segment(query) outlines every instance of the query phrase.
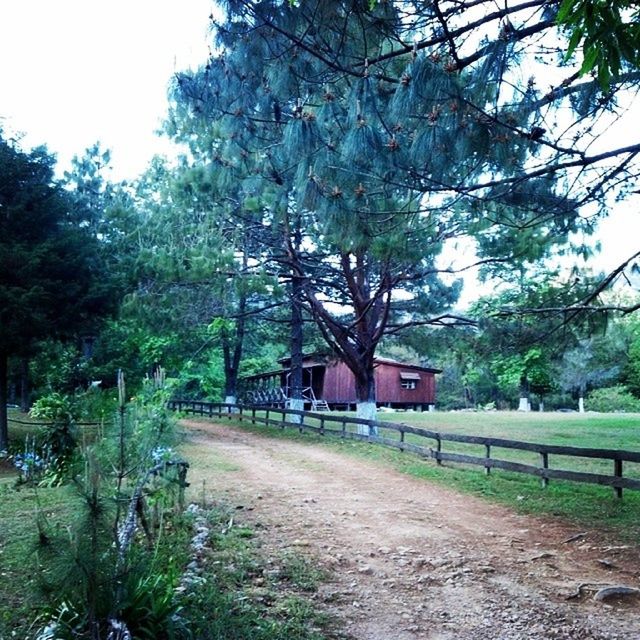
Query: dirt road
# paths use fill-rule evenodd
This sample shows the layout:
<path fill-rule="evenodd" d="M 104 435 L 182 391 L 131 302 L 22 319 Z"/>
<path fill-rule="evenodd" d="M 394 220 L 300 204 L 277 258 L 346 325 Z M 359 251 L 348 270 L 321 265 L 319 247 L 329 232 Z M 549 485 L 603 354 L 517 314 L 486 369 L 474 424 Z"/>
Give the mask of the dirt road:
<path fill-rule="evenodd" d="M 640 558 L 636 549 L 614 544 L 592 532 L 584 533 L 556 520 L 518 515 L 510 510 L 412 478 L 321 446 L 268 438 L 236 428 L 202 421 L 187 421 L 193 484 L 207 477 L 207 486 L 243 507 L 244 518 L 262 523 L 262 544 L 275 549 L 296 548 L 317 558 L 332 574 L 317 596 L 319 604 L 342 621 L 346 636 L 361 640 L 515 640 L 528 639 L 605 640 L 640 639 L 640 598 L 630 597 L 595 602 L 593 595 L 607 584 L 640 587 Z"/>

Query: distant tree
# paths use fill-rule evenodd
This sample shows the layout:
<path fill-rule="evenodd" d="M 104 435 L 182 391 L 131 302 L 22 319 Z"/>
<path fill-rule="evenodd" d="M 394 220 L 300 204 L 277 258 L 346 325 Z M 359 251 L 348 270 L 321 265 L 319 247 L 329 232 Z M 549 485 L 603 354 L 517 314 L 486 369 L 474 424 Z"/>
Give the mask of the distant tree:
<path fill-rule="evenodd" d="M 140 281 L 136 297 L 144 305 L 155 310 L 156 326 L 163 322 L 166 330 L 200 335 L 201 345 L 193 349 L 202 354 L 212 345 L 220 346 L 224 368 L 224 400 L 234 404 L 237 400 L 240 369 L 249 335 L 264 310 L 276 308 L 279 304 L 277 280 L 271 275 L 256 268 L 261 263 L 260 246 L 256 241 L 250 210 L 243 207 L 228 191 L 222 196 L 213 173 L 201 164 L 182 159 L 173 166 L 156 158 L 138 184 L 136 198 L 140 219 L 138 239 L 140 249 L 138 270 Z"/>
<path fill-rule="evenodd" d="M 622 366 L 612 363 L 606 364 L 598 357 L 597 340 L 593 338 L 582 339 L 577 346 L 564 354 L 559 366 L 559 383 L 563 390 L 578 394 L 578 409 L 581 414 L 585 411 L 584 402 L 588 389 L 607 381 L 614 379 L 620 372 Z"/>
<path fill-rule="evenodd" d="M 81 215 L 71 194 L 53 179 L 53 159 L 42 147 L 26 153 L 13 142 L 0 136 L 0 327 L 0 450 L 5 450 L 8 442 L 6 403 L 7 399 L 7 362 L 9 357 L 30 353 L 37 339 L 69 334 L 91 323 L 112 304 L 111 292 L 101 259 L 99 241 L 88 228 L 78 223 Z"/>

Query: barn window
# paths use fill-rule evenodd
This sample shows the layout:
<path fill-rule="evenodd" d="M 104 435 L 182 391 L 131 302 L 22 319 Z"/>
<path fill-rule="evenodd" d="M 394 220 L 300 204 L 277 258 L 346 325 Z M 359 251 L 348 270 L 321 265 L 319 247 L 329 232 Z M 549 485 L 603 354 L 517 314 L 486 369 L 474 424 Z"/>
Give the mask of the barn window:
<path fill-rule="evenodd" d="M 409 390 L 415 390 L 420 379 L 420 374 L 416 372 L 410 371 L 401 371 L 400 376 L 401 388 Z"/>

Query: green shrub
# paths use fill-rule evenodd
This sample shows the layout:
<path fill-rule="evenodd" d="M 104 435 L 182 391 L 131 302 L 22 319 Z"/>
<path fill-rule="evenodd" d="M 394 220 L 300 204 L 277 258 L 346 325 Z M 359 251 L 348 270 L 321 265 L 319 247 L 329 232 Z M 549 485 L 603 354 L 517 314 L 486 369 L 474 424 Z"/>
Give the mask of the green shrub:
<path fill-rule="evenodd" d="M 624 385 L 615 385 L 617 386 L 608 387 L 594 390 L 590 393 L 585 402 L 585 408 L 590 411 L 607 412 L 640 412 L 640 400 L 631 394 Z"/>
<path fill-rule="evenodd" d="M 72 463 L 77 452 L 78 437 L 76 424 L 77 416 L 77 407 L 73 398 L 56 392 L 52 392 L 36 401 L 30 412 L 31 416 L 45 421 L 50 424 L 43 425 L 38 439 L 46 457 L 52 459 L 52 467 L 55 471 L 56 483 L 62 480 L 66 472 L 70 470 Z"/>

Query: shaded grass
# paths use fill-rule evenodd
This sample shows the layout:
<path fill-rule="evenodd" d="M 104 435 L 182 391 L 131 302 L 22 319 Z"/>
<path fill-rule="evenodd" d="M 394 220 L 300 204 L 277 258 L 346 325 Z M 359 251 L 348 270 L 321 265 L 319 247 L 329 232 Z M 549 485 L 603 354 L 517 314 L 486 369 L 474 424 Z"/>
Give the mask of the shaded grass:
<path fill-rule="evenodd" d="M 269 558 L 259 553 L 252 528 L 234 522 L 234 510 L 219 505 L 208 511 L 209 524 L 213 532 L 209 541 L 210 549 L 207 555 L 204 576 L 207 580 L 193 591 L 186 604 L 185 614 L 192 623 L 191 630 L 194 638 L 201 640 L 322 640 L 330 637 L 329 620 L 319 612 L 305 594 L 315 590 L 321 575 L 308 561 L 300 556 L 287 555 L 280 558 Z"/>
<path fill-rule="evenodd" d="M 293 553 L 277 558 L 265 558 L 259 553 L 252 529 L 234 521 L 235 510 L 220 505 L 210 508 L 210 494 L 207 498 L 207 515 L 212 532 L 203 572 L 206 582 L 187 598 L 183 604 L 182 616 L 190 620 L 193 638 L 205 640 L 320 640 L 331 637 L 327 620 L 309 599 L 308 594 L 314 591 L 323 576 L 306 558 Z M 46 518 L 48 529 L 64 532 L 80 510 L 82 501 L 73 487 L 43 488 L 16 487 L 12 480 L 0 480 L 0 638 L 31 638 L 44 623 L 38 616 L 45 604 L 39 581 L 37 549 L 38 530 L 34 523 L 42 516 Z M 169 519 L 153 564 L 163 572 L 169 567 L 185 568 L 190 561 L 189 544 L 194 533 L 189 517 L 177 515 Z M 201 462 L 206 474 L 213 466 L 221 473 L 232 473 L 238 468 L 208 451 Z M 198 500 L 197 486 L 192 488 L 193 497 Z M 211 488 L 215 497 L 215 484 Z"/>
<path fill-rule="evenodd" d="M 421 479 L 511 507 L 520 513 L 559 516 L 578 525 L 609 532 L 621 540 L 637 540 L 640 535 L 640 491 L 625 490 L 623 500 L 616 499 L 611 488 L 551 479 L 548 488 L 542 488 L 539 479 L 531 476 L 493 469 L 490 476 L 485 475 L 483 467 L 446 464 L 439 466 L 432 459 L 423 459 L 412 453 L 402 452 L 379 445 L 308 433 L 301 434 L 294 428 L 283 429 L 275 427 L 252 426 L 247 422 L 223 421 L 268 437 L 323 445 L 354 457 L 371 461 Z M 598 429 L 604 434 L 607 429 L 631 430 L 639 416 L 623 416 L 597 420 L 589 425 L 590 414 L 584 420 L 596 434 L 591 436 L 590 446 L 603 446 L 597 436 Z M 513 432 L 505 433 L 500 428 L 512 414 L 503 415 L 496 422 L 494 413 L 474 422 L 478 424 L 484 419 L 484 436 L 516 438 Z M 455 416 L 458 428 L 468 435 L 481 435 L 465 428 L 460 416 Z M 575 428 L 582 423 L 571 414 L 568 423 Z M 536 422 L 530 418 L 519 423 L 520 428 Z M 585 446 L 576 438 L 571 441 L 572 445 Z M 548 429 L 562 428 L 549 421 Z M 406 423 L 409 414 L 401 414 Z M 427 414 L 412 414 L 420 418 Z M 560 425 L 565 416 L 559 415 Z M 458 443 L 445 443 L 446 447 Z M 553 444 L 559 443 L 551 436 Z"/>
<path fill-rule="evenodd" d="M 49 524 L 55 528 L 63 528 L 71 520 L 78 505 L 76 493 L 69 487 L 39 489 L 35 491 L 26 487 L 16 490 L 11 480 L 1 480 L 0 487 L 0 561 L 0 638 L 27 638 L 29 628 L 41 603 L 38 587 L 37 534 L 36 521 L 40 512 L 45 515 Z"/>

